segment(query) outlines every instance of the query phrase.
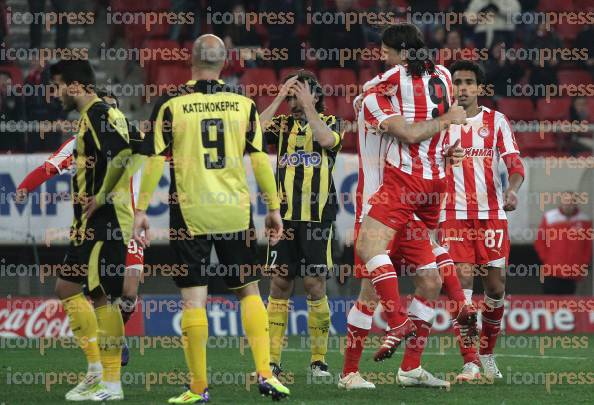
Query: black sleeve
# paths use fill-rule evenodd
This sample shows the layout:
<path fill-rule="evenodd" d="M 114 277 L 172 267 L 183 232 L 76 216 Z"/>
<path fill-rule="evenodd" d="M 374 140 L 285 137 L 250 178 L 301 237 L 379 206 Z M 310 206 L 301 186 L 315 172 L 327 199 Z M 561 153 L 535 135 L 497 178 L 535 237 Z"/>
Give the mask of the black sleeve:
<path fill-rule="evenodd" d="M 285 115 L 281 115 L 273 117 L 272 122 L 267 128 L 264 132 L 264 136 L 267 143 L 269 145 L 277 144 L 279 141 L 279 137 L 282 132 L 282 126 L 286 124 Z"/>
<path fill-rule="evenodd" d="M 172 122 L 173 120 L 171 110 L 166 104 L 170 97 L 162 97 L 157 103 L 153 109 L 149 122 L 149 128 L 140 147 L 138 148 L 137 153 L 148 155 L 159 155 L 168 154 L 172 140 Z"/>

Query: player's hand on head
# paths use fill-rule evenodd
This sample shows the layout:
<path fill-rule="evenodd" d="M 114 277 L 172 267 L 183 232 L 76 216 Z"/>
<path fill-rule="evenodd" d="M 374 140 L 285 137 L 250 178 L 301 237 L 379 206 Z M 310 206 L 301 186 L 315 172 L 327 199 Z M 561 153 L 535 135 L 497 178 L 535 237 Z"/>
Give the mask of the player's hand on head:
<path fill-rule="evenodd" d="M 504 192 L 503 198 L 504 202 L 504 208 L 503 206 L 504 211 L 513 211 L 517 208 L 518 200 L 517 194 L 514 190 L 508 189 Z"/>
<path fill-rule="evenodd" d="M 28 193 L 27 189 L 23 188 L 19 188 L 21 189 L 17 189 L 15 195 L 15 201 L 17 204 L 21 204 L 26 202 L 28 194 Z"/>
<path fill-rule="evenodd" d="M 294 76 L 290 78 L 280 87 L 277 98 L 278 97 L 284 99 L 286 98 L 290 91 L 294 86 L 297 81 L 297 76 Z"/>
<path fill-rule="evenodd" d="M 314 100 L 314 96 L 311 91 L 310 87 L 306 84 L 301 82 L 295 82 L 295 94 L 297 98 L 303 106 L 309 105 L 313 105 L 315 104 Z"/>
<path fill-rule="evenodd" d="M 150 227 L 149 224 L 148 217 L 145 211 L 136 210 L 134 217 L 133 232 L 133 237 L 139 245 L 143 248 L 150 246 L 150 240 L 148 231 Z"/>
<path fill-rule="evenodd" d="M 281 237 L 283 232 L 283 224 L 279 209 L 278 210 L 269 211 L 265 219 L 265 230 L 271 246 L 273 246 L 277 244 Z"/>

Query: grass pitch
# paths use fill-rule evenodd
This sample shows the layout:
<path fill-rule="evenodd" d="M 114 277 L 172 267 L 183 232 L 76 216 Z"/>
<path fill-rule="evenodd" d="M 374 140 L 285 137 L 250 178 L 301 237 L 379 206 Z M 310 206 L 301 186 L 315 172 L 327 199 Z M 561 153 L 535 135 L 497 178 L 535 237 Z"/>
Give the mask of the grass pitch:
<path fill-rule="evenodd" d="M 402 355 L 402 347 L 393 358 L 378 364 L 371 359 L 373 349 L 365 349 L 360 367 L 376 384 L 376 390 L 346 392 L 337 388 L 336 384 L 343 358 L 336 344 L 326 356 L 335 378 L 315 381 L 308 375 L 309 352 L 303 338 L 291 337 L 283 356 L 284 379 L 292 391 L 288 404 L 506 404 L 533 404 L 594 403 L 594 336 L 545 337 L 548 341 L 536 336 L 508 336 L 501 338 L 497 348 L 498 364 L 505 378 L 494 382 L 484 381 L 473 384 L 455 384 L 449 391 L 432 389 L 399 387 L 394 381 Z M 45 349 L 44 354 L 33 344 L 15 346 L 14 341 L 0 340 L 0 404 L 51 404 L 66 403 L 63 396 L 85 367 L 82 352 L 77 349 L 58 347 Z M 168 398 L 181 392 L 188 377 L 182 350 L 174 340 L 167 345 L 162 342 L 155 348 L 145 348 L 142 355 L 138 342 L 132 341 L 131 362 L 123 371 L 125 399 L 122 403 L 135 404 L 165 404 Z M 269 398 L 260 397 L 249 373 L 252 369 L 252 360 L 248 350 L 242 356 L 236 344 L 224 344 L 225 339 L 214 341 L 216 347 L 208 350 L 211 404 L 261 404 L 271 402 Z M 461 358 L 454 347 L 441 351 L 436 343 L 441 336 L 436 336 L 430 343 L 423 360 L 424 367 L 436 375 L 452 379 L 461 366 Z M 543 345 L 547 348 L 541 353 Z"/>

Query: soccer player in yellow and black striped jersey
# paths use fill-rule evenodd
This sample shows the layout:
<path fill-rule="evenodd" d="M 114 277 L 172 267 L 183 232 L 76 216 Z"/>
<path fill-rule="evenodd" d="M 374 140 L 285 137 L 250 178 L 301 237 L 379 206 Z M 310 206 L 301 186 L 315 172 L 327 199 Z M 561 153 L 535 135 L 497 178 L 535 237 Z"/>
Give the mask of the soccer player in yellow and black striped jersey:
<path fill-rule="evenodd" d="M 321 87 L 312 73 L 305 71 L 300 71 L 287 77 L 273 102 L 260 116 L 269 142 L 276 145 L 278 153 L 276 177 L 281 201 L 281 210 L 285 232 L 277 246 L 270 249 L 269 262 L 273 272 L 268 308 L 271 342 L 271 367 L 276 375 L 282 372 L 280 367 L 282 343 L 287 328 L 289 299 L 293 291 L 294 279 L 299 274 L 303 279 L 307 298 L 311 356 L 310 368 L 313 376 L 320 377 L 330 376 L 325 358 L 330 324 L 330 313 L 326 291 L 326 279 L 332 266 L 331 244 L 332 238 L 332 224 L 335 219 L 338 203 L 332 175 L 334 165 L 342 140 L 341 120 L 334 116 L 324 114 L 324 97 Z M 286 99 L 292 114 L 274 116 L 280 105 Z"/>
<path fill-rule="evenodd" d="M 250 196 L 243 159 L 245 153 L 249 154 L 256 179 L 269 207 L 265 226 L 275 234 L 271 239 L 275 242 L 282 233 L 282 223 L 272 167 L 264 147 L 258 114 L 253 101 L 234 92 L 218 79 L 225 62 L 226 50 L 221 39 L 213 35 L 203 35 L 196 40 L 193 47 L 192 66 L 192 79 L 175 94 L 162 98 L 154 108 L 150 130 L 146 136 L 144 153 L 154 156 L 145 163 L 134 228 L 135 235 L 142 244 L 148 242 L 139 235 L 149 229 L 145 211 L 163 170 L 163 154 L 171 155 L 170 222 L 170 244 L 180 261 L 188 267 L 188 273 L 173 277 L 180 290 L 184 303 L 181 322 L 186 362 L 191 373 L 190 388 L 180 395 L 169 399 L 169 403 L 185 404 L 208 402 L 206 351 L 208 332 L 206 309 L 208 279 L 211 271 L 213 276 L 220 276 L 221 270 L 225 270 L 224 281 L 240 300 L 242 324 L 250 345 L 256 367 L 260 392 L 278 399 L 288 396 L 291 392 L 272 375 L 269 365 L 270 354 L 267 312 L 259 292 L 255 249 L 256 243 L 250 208 Z M 214 269 L 210 266 L 210 255 L 213 244 L 221 265 Z"/>
<path fill-rule="evenodd" d="M 76 171 L 72 178 L 72 197 L 74 213 L 70 245 L 56 284 L 56 293 L 62 301 L 70 321 L 71 328 L 87 358 L 88 368 L 85 379 L 66 394 L 66 399 L 75 401 L 90 400 L 98 401 L 124 399 L 120 379 L 120 359 L 124 328 L 121 314 L 115 299 L 121 295 L 127 243 L 131 238 L 133 220 L 132 197 L 129 189 L 131 148 L 127 120 L 120 110 L 111 107 L 97 96 L 94 90 L 95 78 L 93 69 L 87 60 L 63 60 L 51 67 L 52 80 L 57 87 L 59 97 L 65 110 L 77 109 L 80 113 L 74 158 Z M 94 309 L 84 296 L 81 285 L 92 298 Z"/>

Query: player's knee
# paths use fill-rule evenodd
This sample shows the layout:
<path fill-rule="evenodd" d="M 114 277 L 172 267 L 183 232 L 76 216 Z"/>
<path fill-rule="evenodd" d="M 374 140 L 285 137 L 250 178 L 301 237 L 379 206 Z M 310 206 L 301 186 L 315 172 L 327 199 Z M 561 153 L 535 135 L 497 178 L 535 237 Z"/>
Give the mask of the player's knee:
<path fill-rule="evenodd" d="M 356 252 L 357 256 L 361 259 L 363 263 L 367 263 L 371 258 L 367 244 L 367 240 L 359 238 L 357 241 L 356 248 Z"/>
<path fill-rule="evenodd" d="M 442 282 L 441 278 L 436 270 L 430 269 L 425 269 L 425 270 L 421 277 L 420 273 L 417 283 L 417 290 L 420 295 L 427 299 L 433 300 L 438 298 L 442 287 Z"/>
<path fill-rule="evenodd" d="M 293 284 L 291 281 L 279 276 L 272 278 L 270 289 L 270 297 L 277 299 L 286 299 L 290 298 L 292 291 Z"/>
<path fill-rule="evenodd" d="M 505 291 L 505 286 L 502 284 L 495 284 L 497 285 L 493 285 L 485 286 L 484 291 L 485 289 L 485 295 L 493 299 L 499 299 L 503 298 Z"/>
<path fill-rule="evenodd" d="M 309 299 L 314 300 L 318 300 L 322 298 L 326 295 L 325 280 L 321 277 L 308 277 L 304 279 L 304 288 L 307 294 Z"/>

